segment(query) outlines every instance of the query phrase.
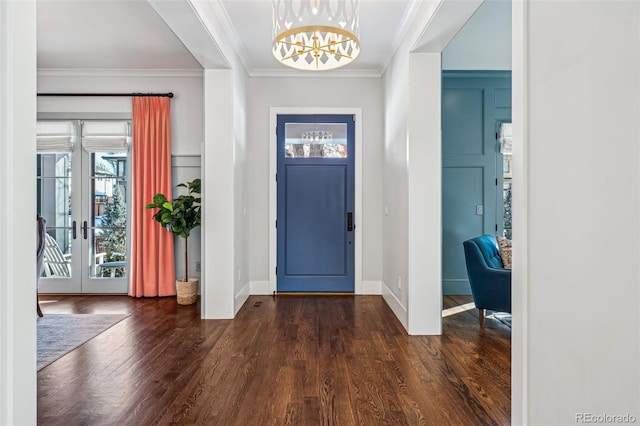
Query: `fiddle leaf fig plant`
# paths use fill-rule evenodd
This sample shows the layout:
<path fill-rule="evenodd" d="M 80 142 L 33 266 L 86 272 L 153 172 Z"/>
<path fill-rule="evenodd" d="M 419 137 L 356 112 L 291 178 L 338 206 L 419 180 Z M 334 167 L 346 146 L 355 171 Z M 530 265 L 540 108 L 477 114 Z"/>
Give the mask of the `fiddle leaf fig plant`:
<path fill-rule="evenodd" d="M 153 216 L 154 220 L 174 234 L 185 239 L 185 281 L 189 282 L 188 271 L 188 238 L 192 229 L 201 225 L 201 199 L 199 195 L 201 192 L 201 179 L 195 179 L 195 180 L 177 185 L 177 187 L 183 187 L 188 189 L 188 193 L 180 195 L 170 202 L 165 195 L 160 193 L 154 195 L 153 202 L 146 206 L 147 209 L 158 209 Z"/>

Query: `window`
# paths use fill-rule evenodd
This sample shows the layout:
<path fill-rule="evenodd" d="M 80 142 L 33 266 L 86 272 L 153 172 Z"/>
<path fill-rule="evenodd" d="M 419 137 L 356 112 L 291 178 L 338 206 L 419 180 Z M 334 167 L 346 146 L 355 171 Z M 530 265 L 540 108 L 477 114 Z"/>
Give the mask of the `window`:
<path fill-rule="evenodd" d="M 348 154 L 347 149 L 347 141 L 346 137 L 347 125 L 343 123 L 286 123 L 285 128 L 285 156 L 289 158 L 346 158 Z"/>
<path fill-rule="evenodd" d="M 500 126 L 500 135 L 499 139 L 500 145 L 500 151 L 502 154 L 503 197 L 503 236 L 508 239 L 512 239 L 512 123 L 502 123 Z"/>

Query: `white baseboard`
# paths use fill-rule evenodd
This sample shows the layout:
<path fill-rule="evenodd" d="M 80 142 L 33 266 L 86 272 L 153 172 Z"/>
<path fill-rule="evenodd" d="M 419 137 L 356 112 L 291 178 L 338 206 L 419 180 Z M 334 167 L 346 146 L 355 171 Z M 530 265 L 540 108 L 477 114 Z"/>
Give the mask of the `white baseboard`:
<path fill-rule="evenodd" d="M 382 281 L 361 281 L 360 291 L 356 294 L 369 295 L 382 295 Z"/>
<path fill-rule="evenodd" d="M 240 290 L 235 296 L 234 305 L 234 318 L 235 316 L 246 301 L 250 295 L 250 284 L 248 281 Z"/>
<path fill-rule="evenodd" d="M 270 289 L 270 285 L 269 281 L 250 281 L 250 294 L 253 295 L 271 295 L 272 291 Z"/>
<path fill-rule="evenodd" d="M 381 293 L 385 301 L 392 310 L 405 329 L 408 330 L 408 311 L 407 309 L 390 289 L 383 280 L 381 283 Z"/>

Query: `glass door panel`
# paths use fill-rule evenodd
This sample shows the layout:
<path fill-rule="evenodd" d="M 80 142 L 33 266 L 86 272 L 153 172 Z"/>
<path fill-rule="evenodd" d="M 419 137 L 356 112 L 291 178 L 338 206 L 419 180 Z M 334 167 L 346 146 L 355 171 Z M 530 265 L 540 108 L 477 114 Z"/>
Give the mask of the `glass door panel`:
<path fill-rule="evenodd" d="M 285 123 L 285 156 L 288 158 L 347 158 L 347 125 L 342 123 L 314 123 L 311 126 L 307 123 Z"/>
<path fill-rule="evenodd" d="M 83 252 L 87 253 L 88 269 L 88 281 L 85 287 L 89 292 L 112 293 L 123 293 L 127 291 L 127 226 L 128 220 L 127 197 L 127 152 L 96 152 L 94 153 L 85 153 L 88 197 L 87 210 L 88 223 L 87 228 L 88 236 L 83 245 Z"/>
<path fill-rule="evenodd" d="M 37 155 L 37 174 L 36 178 L 37 200 L 37 213 L 46 220 L 46 242 L 43 265 L 43 278 L 40 282 L 39 289 L 43 292 L 80 292 L 81 288 L 80 276 L 77 272 L 78 256 L 74 258 L 73 253 L 79 253 L 79 241 L 77 237 L 77 222 L 73 217 L 73 212 L 79 210 L 76 206 L 78 200 L 74 200 L 72 196 L 74 185 L 73 177 L 78 174 L 75 169 L 79 168 L 73 158 L 73 153 L 43 153 Z"/>
<path fill-rule="evenodd" d="M 45 219 L 47 232 L 43 275 L 39 282 L 39 292 L 44 293 L 127 293 L 128 214 L 128 151 L 108 152 L 86 152 L 80 143 L 74 143 L 72 153 L 38 153 L 37 158 L 37 213 Z M 76 140 L 80 140 L 81 121 L 75 122 L 77 130 Z"/>
<path fill-rule="evenodd" d="M 499 130 L 500 152 L 502 155 L 498 155 L 502 168 L 502 207 L 497 211 L 502 211 L 502 234 L 504 238 L 512 239 L 512 141 L 511 137 L 512 133 L 512 127 L 511 123 L 502 123 Z"/>

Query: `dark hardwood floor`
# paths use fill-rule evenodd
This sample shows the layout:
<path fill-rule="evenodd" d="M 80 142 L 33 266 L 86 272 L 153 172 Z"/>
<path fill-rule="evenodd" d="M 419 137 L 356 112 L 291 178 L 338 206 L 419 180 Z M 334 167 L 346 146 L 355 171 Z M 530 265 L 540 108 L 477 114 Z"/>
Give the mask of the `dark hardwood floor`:
<path fill-rule="evenodd" d="M 123 296 L 40 296 L 44 313 L 131 313 L 130 317 L 38 372 L 38 424 L 43 425 L 362 425 L 482 425 L 510 424 L 510 329 L 498 321 L 487 319 L 484 331 L 478 328 L 477 311 L 473 309 L 443 318 L 443 336 L 409 336 L 380 296 L 251 297 L 233 320 L 200 320 L 199 305 L 178 306 L 174 298 L 136 299 Z M 471 302 L 470 296 L 444 297 L 444 308 Z"/>

